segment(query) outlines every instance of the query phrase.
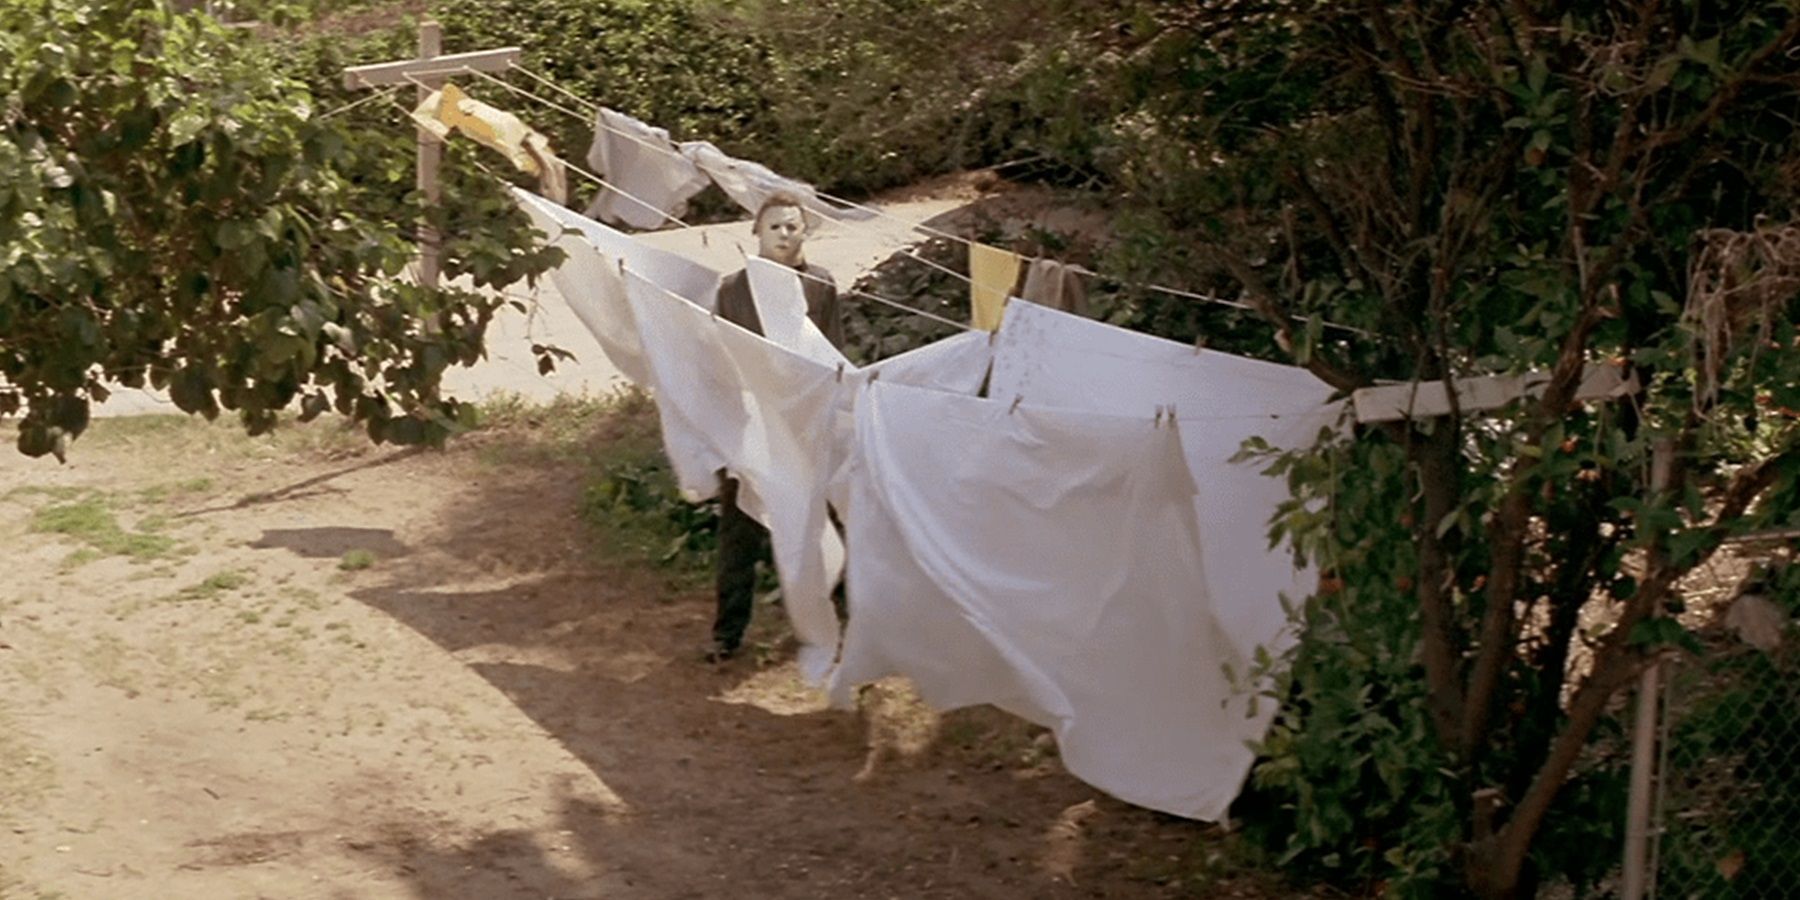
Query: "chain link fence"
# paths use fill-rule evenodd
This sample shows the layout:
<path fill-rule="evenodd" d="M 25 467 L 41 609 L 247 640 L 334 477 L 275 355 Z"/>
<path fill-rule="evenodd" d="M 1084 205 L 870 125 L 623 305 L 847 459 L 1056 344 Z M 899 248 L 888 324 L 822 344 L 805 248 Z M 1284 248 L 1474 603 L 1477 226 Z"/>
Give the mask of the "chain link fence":
<path fill-rule="evenodd" d="M 1664 900 L 1800 898 L 1800 627 L 1800 565 L 1770 557 L 1755 565 L 1728 603 L 1687 616 L 1703 651 L 1666 666 L 1657 821 L 1652 833 L 1650 896 Z"/>

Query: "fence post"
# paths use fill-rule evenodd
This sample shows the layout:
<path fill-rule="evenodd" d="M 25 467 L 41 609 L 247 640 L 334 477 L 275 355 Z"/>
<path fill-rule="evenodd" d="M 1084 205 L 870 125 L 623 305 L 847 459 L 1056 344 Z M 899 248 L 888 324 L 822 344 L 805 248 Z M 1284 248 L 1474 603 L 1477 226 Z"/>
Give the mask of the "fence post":
<path fill-rule="evenodd" d="M 1621 900 L 1643 900 L 1654 873 L 1650 872 L 1648 849 L 1656 753 L 1661 667 L 1660 659 L 1654 659 L 1640 675 L 1634 721 L 1622 881 Z M 1652 497 L 1658 497 L 1668 490 L 1673 460 L 1673 444 L 1669 438 L 1657 440 L 1652 449 L 1650 491 Z"/>
<path fill-rule="evenodd" d="M 417 136 L 417 164 L 416 181 L 428 211 L 437 208 L 441 198 L 438 173 L 443 151 L 442 141 L 421 126 Z M 441 237 L 433 226 L 424 221 L 420 229 L 420 284 L 428 288 L 437 288 L 441 264 Z M 418 37 L 418 60 L 431 60 L 442 53 L 441 26 L 435 21 L 420 22 Z M 430 89 L 422 85 L 417 89 L 421 103 L 429 94 Z"/>

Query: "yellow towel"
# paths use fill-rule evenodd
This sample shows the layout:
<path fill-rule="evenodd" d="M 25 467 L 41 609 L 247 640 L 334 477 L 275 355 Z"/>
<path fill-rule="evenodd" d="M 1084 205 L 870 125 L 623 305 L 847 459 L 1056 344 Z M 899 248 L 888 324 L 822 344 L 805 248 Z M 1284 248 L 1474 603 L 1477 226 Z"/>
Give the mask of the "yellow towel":
<path fill-rule="evenodd" d="M 1017 280 L 1022 258 L 1017 254 L 978 243 L 970 242 L 969 268 L 971 281 L 972 328 L 991 331 L 996 330 L 1000 325 L 1003 307 Z"/>
<path fill-rule="evenodd" d="M 567 192 L 565 166 L 552 152 L 547 138 L 525 124 L 517 117 L 469 97 L 455 85 L 447 83 L 420 103 L 412 116 L 418 124 L 441 139 L 446 139 L 453 128 L 472 139 L 505 155 L 519 170 L 539 178 L 541 191 L 547 197 L 559 203 L 566 202 Z"/>

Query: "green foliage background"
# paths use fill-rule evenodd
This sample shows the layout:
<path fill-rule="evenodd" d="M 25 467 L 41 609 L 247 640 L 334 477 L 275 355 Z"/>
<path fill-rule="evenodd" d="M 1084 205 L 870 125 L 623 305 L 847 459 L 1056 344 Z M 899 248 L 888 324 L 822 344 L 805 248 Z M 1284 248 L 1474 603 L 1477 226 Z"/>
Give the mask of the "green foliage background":
<path fill-rule="evenodd" d="M 1694 243 L 1706 228 L 1744 229 L 1792 215 L 1794 86 L 1779 80 L 1734 84 L 1760 47 L 1793 20 L 1791 3 L 1681 4 L 1654 14 L 1636 45 L 1618 15 L 1584 8 L 1525 27 L 1532 39 L 1506 40 L 1512 17 L 1435 2 L 1406 8 L 1395 35 L 1378 35 L 1369 11 L 1301 1 L 1160 3 L 683 0 L 661 3 L 504 0 L 437 4 L 450 50 L 519 43 L 529 66 L 583 96 L 849 196 L 960 168 L 1034 157 L 1038 179 L 1107 196 L 1118 230 L 1096 267 L 1122 281 L 1153 281 L 1249 299 L 1266 290 L 1293 316 L 1284 350 L 1265 315 L 1105 284 L 1098 306 L 1110 322 L 1261 358 L 1324 362 L 1365 380 L 1549 367 L 1581 318 L 1583 279 L 1604 278 L 1617 311 L 1592 326 L 1587 353 L 1632 359 L 1650 389 L 1639 403 L 1581 409 L 1550 422 L 1517 408 L 1453 436 L 1371 430 L 1305 458 L 1271 460 L 1297 496 L 1280 526 L 1332 572 L 1333 592 L 1292 600 L 1308 629 L 1273 693 L 1285 703 L 1239 815 L 1282 870 L 1358 890 L 1429 898 L 1466 883 L 1474 789 L 1488 786 L 1517 803 L 1560 729 L 1566 643 L 1521 634 L 1494 696 L 1500 739 L 1465 754 L 1436 734 L 1419 644 L 1421 546 L 1446 545 L 1455 634 L 1477 631 L 1494 547 L 1488 536 L 1523 459 L 1541 538 L 1528 542 L 1524 592 L 1559 623 L 1596 591 L 1628 606 L 1642 574 L 1627 561 L 1652 550 L 1689 562 L 1714 548 L 1720 532 L 1702 526 L 1709 501 L 1736 468 L 1790 451 L 1791 426 L 1744 427 L 1766 407 L 1800 408 L 1794 354 L 1733 349 L 1717 406 L 1696 426 L 1695 329 L 1680 319 Z M 1533 846 L 1529 879 L 1560 877 L 1584 886 L 1606 876 L 1621 816 L 1615 720 L 1603 715 Z M 1641 215 L 1626 189 L 1581 210 L 1587 247 L 1569 251 L 1567 225 L 1586 188 L 1583 154 L 1616 127 L 1617 96 L 1653 96 L 1654 126 L 1702 115 L 1727 91 L 1733 110 L 1633 174 L 1652 207 Z M 333 33 L 301 44 L 321 91 L 343 64 L 408 52 L 411 33 L 399 28 L 351 42 Z M 1643 478 L 1654 439 L 1682 432 L 1691 488 L 1674 498 L 1647 498 Z M 857 354 L 880 356 L 931 338 L 936 326 L 874 314 L 853 331 Z M 1420 446 L 1451 446 L 1454 506 L 1429 522 L 1420 504 Z M 1454 123 L 1455 142 L 1407 158 L 1392 129 L 1415 129 L 1432 108 Z M 572 158 L 585 152 L 592 124 L 540 108 L 530 116 Z M 1347 260 L 1326 209 L 1373 235 L 1387 257 L 1365 268 Z M 890 271 L 872 282 L 883 293 L 940 303 L 933 277 Z M 1794 466 L 1786 466 L 1773 499 L 1733 529 L 1791 519 Z M 1430 57 L 1449 87 L 1421 103 L 1399 71 Z M 1772 347 L 1794 345 L 1791 302 L 1757 338 Z M 647 506 L 629 474 L 609 482 L 608 501 Z M 1646 646 L 1683 639 L 1661 624 L 1632 639 Z M 475 92 L 523 111 L 527 103 L 472 81 Z M 1325 319 L 1375 336 L 1323 328 Z"/>
<path fill-rule="evenodd" d="M 1344 374 L 1348 383 L 1552 367 L 1573 338 L 1583 357 L 1629 359 L 1646 385 L 1637 401 L 1541 414 L 1516 406 L 1473 425 L 1371 429 L 1312 454 L 1268 460 L 1296 494 L 1278 526 L 1332 574 L 1320 597 L 1291 599 L 1308 630 L 1272 693 L 1285 704 L 1239 815 L 1283 870 L 1364 892 L 1426 898 L 1469 888 L 1482 844 L 1471 797 L 1486 788 L 1517 805 L 1567 722 L 1562 683 L 1571 641 L 1613 639 L 1622 665 L 1687 637 L 1667 619 L 1640 619 L 1613 635 L 1579 633 L 1571 615 L 1593 596 L 1636 617 L 1649 561 L 1667 573 L 1706 557 L 1728 532 L 1800 523 L 1800 462 L 1791 410 L 1800 409 L 1795 296 L 1775 297 L 1724 348 L 1716 394 L 1700 378 L 1701 331 L 1682 315 L 1691 269 L 1708 234 L 1790 222 L 1800 193 L 1799 108 L 1792 59 L 1793 2 L 1571 5 L 1563 15 L 1439 2 L 1357 8 L 1299 0 L 1197 2 L 966 0 L 444 0 L 429 10 L 444 25 L 447 52 L 518 43 L 530 67 L 583 96 L 849 196 L 964 167 L 1037 157 L 1037 178 L 1107 196 L 1119 230 L 1097 267 L 1124 281 L 1150 280 L 1254 300 L 1253 312 L 1122 288 L 1104 296 L 1105 317 L 1143 331 Z M 94 364 L 171 385 L 184 409 L 238 408 L 253 429 L 295 395 L 359 415 L 379 439 L 429 439 L 446 433 L 461 411 L 434 395 L 442 366 L 473 358 L 493 302 L 392 286 L 413 220 L 410 137 L 394 104 L 373 103 L 322 124 L 314 113 L 361 97 L 338 85 L 343 66 L 412 54 L 409 8 L 305 3 L 242 7 L 278 29 L 257 42 L 151 12 L 183 52 L 154 58 L 129 48 L 141 7 L 115 0 L 101 28 L 65 0 L 7 0 L 6 86 L 31 112 L 8 120 L 0 226 L 9 254 L 0 309 L 33 340 L 0 348 L 0 374 L 43 386 L 27 397 L 26 449 L 42 452 L 82 424 L 83 374 Z M 1496 565 L 1511 509 L 1528 521 L 1516 598 L 1550 620 L 1549 636 L 1509 630 L 1483 741 L 1463 747 L 1441 727 L 1442 702 L 1422 659 L 1421 570 L 1438 567 L 1458 683 L 1477 657 Z M 1557 876 L 1585 886 L 1605 876 L 1620 816 L 1614 719 L 1601 714 L 1532 846 L 1527 884 Z M 545 264 L 519 241 L 517 213 L 452 143 L 451 197 L 438 224 L 455 241 L 451 271 L 502 284 Z M 591 496 L 592 511 L 679 516 L 653 460 L 607 473 Z M 99 253 L 114 217 L 106 199 L 150 196 L 152 180 L 203 202 L 172 207 L 121 254 Z M 936 333 L 919 323 L 873 317 L 854 331 L 858 354 L 889 354 Z M 44 303 L 46 285 L 83 285 L 83 299 L 142 282 L 131 297 L 180 297 L 179 308 Z M 570 159 L 584 156 L 592 123 L 541 108 L 527 114 Z M 1723 524 L 1707 519 L 1741 472 L 1764 472 L 1763 501 Z M 1681 489 L 1661 496 L 1645 484 L 1653 445 L 1664 438 L 1681 448 Z M 56 131 L 70 109 L 143 127 L 77 145 Z M 1611 137 L 1626 168 L 1610 181 L 1591 178 Z M 524 114 L 527 104 L 477 79 L 470 92 Z M 192 237 L 180 253 L 145 253 L 150 234 Z M 668 539 L 704 542 L 707 523 L 696 519 Z M 154 368 L 161 341 L 173 341 L 182 365 Z M 139 80 L 168 87 L 133 98 L 119 86 Z M 127 37 L 120 46 L 82 39 L 88 30 Z M 1448 501 L 1428 516 L 1427 485 Z"/>
<path fill-rule="evenodd" d="M 253 433 L 273 428 L 279 412 L 297 400 L 306 418 L 332 408 L 366 423 L 371 438 L 406 443 L 436 442 L 455 429 L 466 408 L 437 392 L 443 369 L 479 359 L 484 331 L 500 300 L 467 290 L 426 291 L 398 277 L 413 254 L 410 225 L 420 214 L 401 137 L 358 132 L 349 119 L 324 118 L 308 85 L 281 72 L 264 46 L 201 15 L 178 15 L 150 0 L 9 0 L 0 9 L 0 83 L 7 101 L 0 157 L 0 415 L 21 413 L 19 448 L 29 454 L 62 453 L 87 424 L 89 403 L 106 399 L 106 382 L 164 388 L 180 409 L 210 417 L 232 409 Z M 508 284 L 544 269 L 557 255 L 534 247 L 523 216 L 490 178 L 452 178 L 437 224 L 448 235 L 446 273 L 472 276 L 478 286 Z"/>

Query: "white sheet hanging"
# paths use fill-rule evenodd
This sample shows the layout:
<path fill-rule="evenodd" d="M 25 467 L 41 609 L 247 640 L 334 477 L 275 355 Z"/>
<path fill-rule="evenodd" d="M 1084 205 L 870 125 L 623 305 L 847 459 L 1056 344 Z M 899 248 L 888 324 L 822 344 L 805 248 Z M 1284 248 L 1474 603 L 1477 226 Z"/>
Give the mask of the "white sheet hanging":
<path fill-rule="evenodd" d="M 990 396 L 1008 402 L 1022 395 L 1024 402 L 1123 414 L 1154 416 L 1159 407 L 1173 407 L 1183 430 L 1185 451 L 1195 480 L 1203 486 L 1196 508 L 1208 570 L 1206 593 L 1223 628 L 1246 659 L 1261 645 L 1279 652 L 1292 642 L 1280 594 L 1299 601 L 1316 587 L 1316 567 L 1297 569 L 1287 546 L 1269 548 L 1266 525 L 1290 494 L 1283 480 L 1262 475 L 1263 461 L 1229 462 L 1247 438 L 1258 435 L 1282 450 L 1308 446 L 1338 420 L 1343 404 L 1327 402 L 1333 390 L 1304 369 L 1203 350 L 1015 299 L 1007 307 L 996 345 Z M 1263 704 L 1263 720 L 1273 715 L 1272 704 Z"/>
<path fill-rule="evenodd" d="M 784 605 L 801 645 L 798 663 L 808 679 L 823 680 L 837 652 L 839 626 L 829 595 L 843 566 L 843 544 L 827 517 L 824 495 L 834 454 L 832 428 L 840 385 L 835 368 L 809 360 L 687 303 L 628 269 L 625 274 L 626 290 L 651 371 L 665 446 L 680 484 L 691 500 L 716 494 L 721 468 L 740 480 L 739 507 L 769 529 Z"/>
<path fill-rule="evenodd" d="M 648 367 L 666 452 L 679 487 L 691 503 L 714 497 L 719 489 L 718 472 L 729 466 L 733 457 L 741 455 L 742 435 L 747 428 L 749 416 L 738 374 L 729 364 L 711 314 L 679 299 L 628 266 L 623 273 L 626 293 Z M 759 522 L 762 516 L 746 508 Z"/>
<path fill-rule="evenodd" d="M 546 274 L 571 309 L 596 340 L 605 356 L 625 378 L 637 385 L 646 386 L 650 383 L 648 369 L 617 264 L 600 251 L 579 229 L 568 221 L 567 210 L 527 192 L 514 188 L 517 200 L 547 243 L 564 250 L 566 261 Z"/>
<path fill-rule="evenodd" d="M 834 369 L 793 353 L 729 322 L 717 321 L 721 341 L 743 384 L 748 420 L 741 457 L 732 460 L 728 468 L 741 480 L 740 503 L 748 491 L 763 514 L 760 520 L 768 529 L 784 607 L 802 644 L 797 659 L 802 675 L 818 683 L 828 674 L 838 651 L 839 623 L 829 596 L 844 570 L 844 542 L 828 519 L 825 494 L 834 454 L 830 438 L 839 387 Z"/>
<path fill-rule="evenodd" d="M 845 703 L 851 686 L 895 673 L 911 677 L 926 701 L 943 709 L 987 702 L 1054 729 L 1069 772 L 1129 802 L 1185 816 L 1216 820 L 1223 815 L 1250 760 L 1245 698 L 1233 696 L 1219 665 L 1236 655 L 1198 596 L 1204 580 L 1193 501 L 1194 488 L 1176 428 L 1141 416 L 1122 417 L 965 397 L 888 383 L 870 385 L 858 406 L 849 548 L 850 619 L 840 666 L 831 683 L 835 702 Z"/>
<path fill-rule="evenodd" d="M 587 216 L 642 229 L 662 228 L 685 216 L 687 201 L 709 184 L 708 176 L 675 149 L 666 130 L 651 126 L 632 117 L 603 107 L 596 116 L 594 141 L 586 158 L 590 168 L 608 181 L 586 210 Z"/>
<path fill-rule="evenodd" d="M 731 157 L 709 141 L 689 141 L 679 144 L 678 151 L 745 210 L 754 213 L 771 193 L 784 192 L 797 196 L 803 201 L 809 227 L 817 226 L 821 217 L 833 221 L 866 219 L 874 216 L 872 212 L 854 208 L 841 208 L 825 202 L 810 184 L 777 174 L 761 163 Z"/>
<path fill-rule="evenodd" d="M 709 311 L 715 307 L 721 273 L 688 257 L 652 246 L 632 236 L 516 187 L 512 191 L 518 202 L 542 229 L 549 231 L 544 222 L 554 222 L 561 228 L 552 234 L 573 229 L 616 264 L 620 262 L 670 291 Z"/>
<path fill-rule="evenodd" d="M 752 297 L 765 337 L 776 344 L 822 364 L 835 367 L 848 361 L 810 318 L 800 273 L 790 267 L 759 257 L 748 257 L 746 261 L 746 272 Z"/>
<path fill-rule="evenodd" d="M 846 367 L 835 420 L 833 475 L 826 495 L 842 521 L 846 521 L 852 501 L 849 479 L 851 469 L 855 406 L 869 384 L 881 381 L 972 397 L 976 396 L 987 377 L 993 358 L 991 335 L 985 332 L 963 332 L 856 369 Z"/>

